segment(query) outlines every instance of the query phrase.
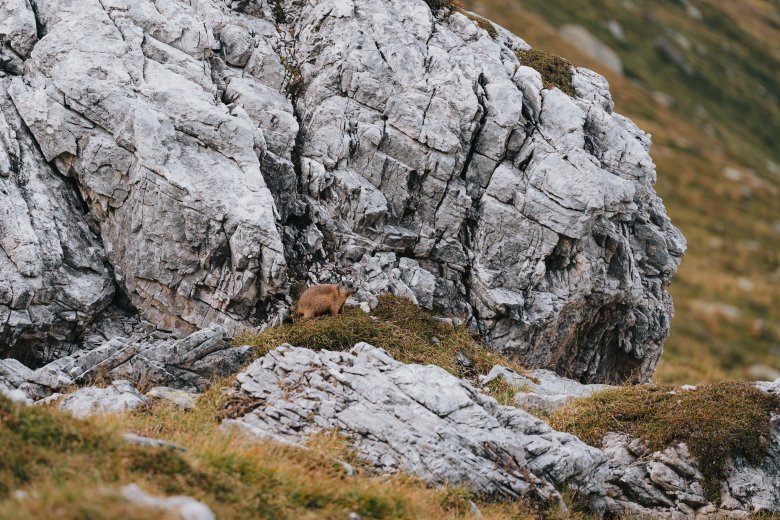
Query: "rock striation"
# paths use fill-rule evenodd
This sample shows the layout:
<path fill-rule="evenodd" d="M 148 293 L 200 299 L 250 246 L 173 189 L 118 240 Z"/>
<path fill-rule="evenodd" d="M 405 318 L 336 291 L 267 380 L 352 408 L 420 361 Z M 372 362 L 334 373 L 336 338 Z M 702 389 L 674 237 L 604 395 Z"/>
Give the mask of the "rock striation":
<path fill-rule="evenodd" d="M 237 376 L 237 390 L 231 397 L 255 403 L 255 409 L 243 416 L 223 421 L 223 427 L 238 427 L 258 436 L 287 443 L 302 444 L 308 435 L 324 430 L 336 429 L 347 436 L 361 458 L 379 472 L 392 473 L 402 470 L 434 484 L 450 483 L 468 485 L 479 494 L 504 498 L 526 497 L 543 505 L 561 501 L 557 488 L 567 485 L 598 502 L 601 498 L 598 487 L 591 484 L 600 480 L 597 474 L 605 461 L 604 455 L 568 434 L 556 432 L 545 423 L 523 411 L 498 405 L 495 400 L 479 393 L 468 382 L 459 379 L 437 366 L 407 365 L 393 360 L 385 351 L 361 342 L 348 353 L 312 350 L 284 345 L 258 360 Z"/>
<path fill-rule="evenodd" d="M 648 153 L 650 137 L 614 111 L 606 80 L 589 69 L 572 69 L 573 96 L 545 86 L 538 72 L 521 64 L 516 53 L 529 45 L 498 26 L 489 34 L 459 10 L 432 11 L 424 0 L 204 1 L 190 4 L 169 0 L 3 0 L 0 5 L 0 177 L 3 214 L 0 244 L 0 352 L 25 351 L 78 338 L 107 307 L 132 307 L 152 326 L 181 336 L 218 324 L 232 334 L 273 318 L 296 282 L 353 275 L 363 283 L 363 301 L 370 303 L 372 291 L 387 290 L 412 295 L 422 305 L 464 314 L 493 347 L 581 381 L 603 383 L 647 380 L 656 366 L 674 309 L 666 287 L 684 252 L 685 240 L 671 224 L 653 188 L 656 170 Z"/>
<path fill-rule="evenodd" d="M 144 387 L 167 385 L 175 388 L 159 388 L 150 397 L 161 397 L 186 403 L 187 395 L 174 391 L 202 392 L 216 379 L 235 373 L 251 358 L 251 346 L 232 347 L 224 327 L 215 327 L 196 332 L 182 339 L 149 337 L 133 341 L 122 338 L 115 338 L 92 350 L 81 350 L 56 360 L 33 371 L 13 359 L 0 360 L 0 382 L 9 387 L 21 390 L 34 400 L 45 398 L 55 392 L 64 392 L 76 385 L 85 385 L 95 382 L 125 380 L 135 385 Z"/>
<path fill-rule="evenodd" d="M 721 485 L 721 500 L 716 504 L 705 496 L 704 478 L 684 443 L 655 452 L 625 434 L 607 433 L 601 449 L 590 447 L 571 435 L 552 430 L 547 424 L 518 408 L 502 405 L 482 394 L 470 384 L 435 366 L 407 365 L 393 360 L 385 351 L 360 342 L 349 353 L 320 351 L 282 345 L 240 372 L 230 397 L 240 414 L 223 421 L 223 428 L 238 427 L 257 437 L 301 445 L 309 435 L 334 428 L 347 437 L 358 456 L 378 472 L 407 471 L 433 484 L 462 483 L 481 495 L 508 498 L 525 496 L 544 505 L 557 498 L 557 491 L 569 487 L 590 504 L 591 511 L 621 516 L 683 519 L 696 518 L 750 517 L 754 512 L 780 512 L 780 416 L 774 417 L 768 454 L 763 463 L 755 467 L 742 460 L 733 460 Z M 597 390 L 540 372 L 534 390 L 541 396 L 573 397 Z M 757 385 L 761 390 L 780 395 L 780 380 Z M 502 367 L 495 367 L 494 375 L 507 371 Z"/>

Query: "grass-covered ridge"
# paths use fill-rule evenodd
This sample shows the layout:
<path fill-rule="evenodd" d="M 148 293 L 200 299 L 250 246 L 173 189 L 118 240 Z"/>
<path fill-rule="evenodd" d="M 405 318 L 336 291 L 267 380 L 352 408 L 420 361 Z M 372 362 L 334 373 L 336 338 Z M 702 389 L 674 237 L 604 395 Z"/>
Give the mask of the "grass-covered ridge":
<path fill-rule="evenodd" d="M 700 472 L 704 475 L 708 498 L 717 499 L 719 492 L 719 481 L 724 478 L 729 459 L 740 456 L 752 464 L 759 464 L 766 455 L 771 431 L 770 414 L 780 410 L 780 401 L 745 382 L 720 382 L 700 386 L 693 390 L 685 390 L 659 385 L 648 385 L 611 389 L 571 403 L 556 411 L 549 420 L 554 429 L 572 433 L 591 445 L 600 446 L 606 432 L 622 432 L 641 439 L 652 450 L 659 450 L 684 442 L 698 460 Z"/>
<path fill-rule="evenodd" d="M 316 350 L 349 351 L 357 342 L 365 342 L 384 349 L 397 360 L 406 363 L 438 365 L 458 377 L 473 378 L 481 374 L 487 374 L 494 365 L 500 364 L 522 373 L 524 368 L 516 362 L 494 353 L 472 336 L 464 325 L 455 325 L 437 320 L 432 313 L 418 306 L 407 299 L 389 294 L 379 295 L 379 306 L 369 315 L 356 308 L 345 308 L 344 313 L 336 317 L 329 316 L 303 320 L 269 329 L 257 334 L 246 334 L 236 338 L 236 344 L 248 344 L 253 346 L 258 357 L 284 343 Z"/>

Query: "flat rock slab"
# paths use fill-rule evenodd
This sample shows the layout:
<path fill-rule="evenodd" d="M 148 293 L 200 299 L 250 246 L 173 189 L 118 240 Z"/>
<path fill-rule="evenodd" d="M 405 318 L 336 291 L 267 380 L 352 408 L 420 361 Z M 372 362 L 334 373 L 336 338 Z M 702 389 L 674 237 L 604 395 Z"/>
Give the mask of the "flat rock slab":
<path fill-rule="evenodd" d="M 103 414 L 120 413 L 137 408 L 148 403 L 148 399 L 136 390 L 128 381 L 119 380 L 114 382 L 109 386 L 104 388 L 98 387 L 84 387 L 65 397 L 59 404 L 59 409 L 67 411 L 79 418 L 83 418 L 93 415 Z"/>
<path fill-rule="evenodd" d="M 558 375 L 550 370 L 540 369 L 530 370 L 526 376 L 499 365 L 495 365 L 487 375 L 481 378 L 481 383 L 486 384 L 500 377 L 518 390 L 514 397 L 514 401 L 517 406 L 530 411 L 552 412 L 574 399 L 586 397 L 598 392 L 615 387 L 601 384 L 584 384 Z"/>
<path fill-rule="evenodd" d="M 548 425 L 523 411 L 497 404 L 495 400 L 480 393 L 468 383 L 433 365 L 407 365 L 393 360 L 385 351 L 360 342 L 349 353 L 311 350 L 283 345 L 251 365 L 237 376 L 237 396 L 262 404 L 242 417 L 225 420 L 222 425 L 240 427 L 260 437 L 298 444 L 304 444 L 308 435 L 327 429 L 336 429 L 347 436 L 361 458 L 381 472 L 406 471 L 434 484 L 464 484 L 480 495 L 512 498 L 524 496 L 541 503 L 560 500 L 556 487 L 567 484 L 597 504 L 600 498 L 598 473 L 606 459 L 600 451 L 586 445 L 571 435 L 554 431 Z"/>

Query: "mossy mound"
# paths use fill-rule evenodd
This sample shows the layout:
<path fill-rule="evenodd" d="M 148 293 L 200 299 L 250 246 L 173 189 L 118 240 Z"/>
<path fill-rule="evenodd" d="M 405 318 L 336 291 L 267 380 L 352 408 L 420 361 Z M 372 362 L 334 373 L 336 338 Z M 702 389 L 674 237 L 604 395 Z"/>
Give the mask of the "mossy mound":
<path fill-rule="evenodd" d="M 606 432 L 622 432 L 643 440 L 651 450 L 660 450 L 683 441 L 698 460 L 699 469 L 704 476 L 707 495 L 710 500 L 717 500 L 719 493 L 719 483 L 725 476 L 730 458 L 740 457 L 752 464 L 759 464 L 766 457 L 771 430 L 770 413 L 780 410 L 780 401 L 745 382 L 721 382 L 699 386 L 694 390 L 684 390 L 666 386 L 648 385 L 611 389 L 574 402 L 555 412 L 549 420 L 554 429 L 571 433 L 593 446 L 600 446 Z"/>
<path fill-rule="evenodd" d="M 544 88 L 549 88 L 557 87 L 569 96 L 574 96 L 576 92 L 572 84 L 572 79 L 573 75 L 571 63 L 563 57 L 537 49 L 516 51 L 516 56 L 522 65 L 528 66 L 536 70 L 541 74 Z"/>
<path fill-rule="evenodd" d="M 437 320 L 432 313 L 422 308 L 405 298 L 384 294 L 379 297 L 379 306 L 369 315 L 356 308 L 346 308 L 342 315 L 335 317 L 322 317 L 298 321 L 266 330 L 258 334 L 246 334 L 237 338 L 235 343 L 253 345 L 258 357 L 284 343 L 317 350 L 349 351 L 357 342 L 365 342 L 384 349 L 397 360 L 406 363 L 438 365 L 458 377 L 473 378 L 480 374 L 486 374 L 497 363 L 519 372 L 525 371 L 518 363 L 492 352 L 471 335 L 466 327 Z"/>

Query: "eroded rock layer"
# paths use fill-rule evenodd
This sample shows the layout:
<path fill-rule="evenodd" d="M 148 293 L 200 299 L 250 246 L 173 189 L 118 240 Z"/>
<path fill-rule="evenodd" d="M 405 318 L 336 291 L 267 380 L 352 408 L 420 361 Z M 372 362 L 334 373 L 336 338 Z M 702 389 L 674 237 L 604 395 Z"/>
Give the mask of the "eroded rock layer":
<path fill-rule="evenodd" d="M 493 347 L 515 355 L 531 366 L 545 367 L 586 382 L 642 381 L 650 376 L 660 355 L 674 309 L 666 287 L 686 247 L 654 192 L 655 169 L 648 152 L 650 137 L 614 111 L 605 78 L 587 69 L 572 69 L 573 97 L 544 83 L 538 72 L 520 63 L 517 54 L 529 45 L 499 27 L 491 35 L 459 10 L 433 12 L 424 0 L 219 1 L 131 0 L 4 1 L 1 8 L 11 22 L 0 22 L 2 84 L 11 97 L 3 111 L 11 129 L 30 128 L 37 165 L 52 164 L 62 177 L 48 176 L 75 195 L 62 176 L 75 183 L 100 236 L 89 249 L 75 239 L 75 231 L 60 234 L 59 241 L 74 251 L 102 251 L 120 291 L 148 322 L 183 335 L 216 324 L 234 333 L 272 317 L 295 281 L 354 274 L 366 293 L 384 289 L 408 293 L 423 305 L 463 313 Z M 112 289 L 99 253 L 77 261 L 78 295 L 69 305 L 88 318 L 106 304 Z M 28 243 L 45 241 L 45 233 L 34 226 L 28 233 L 18 227 L 4 232 L 2 248 L 27 285 Z M 26 310 L 29 305 L 4 303 L 0 291 L 0 322 L 15 331 L 62 327 L 64 310 L 41 295 L 42 325 L 19 326 L 7 309 Z M 34 196 L 58 206 L 62 195 L 32 186 Z M 26 138 L 23 132 L 1 142 L 12 153 Z M 16 219 L 29 219 L 30 211 L 20 208 Z M 7 346 L 18 332 L 5 332 Z"/>

